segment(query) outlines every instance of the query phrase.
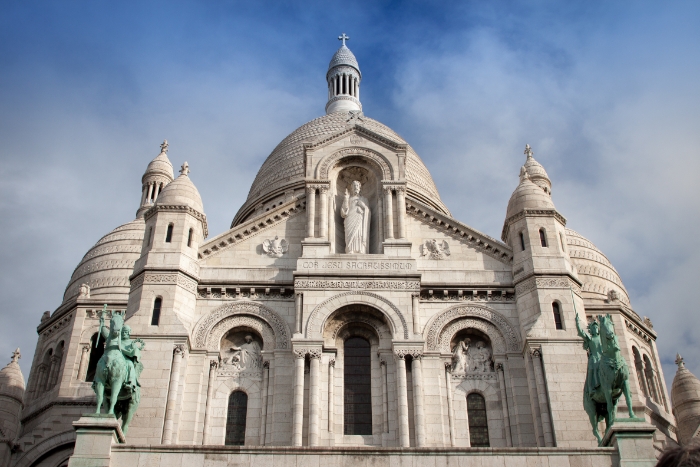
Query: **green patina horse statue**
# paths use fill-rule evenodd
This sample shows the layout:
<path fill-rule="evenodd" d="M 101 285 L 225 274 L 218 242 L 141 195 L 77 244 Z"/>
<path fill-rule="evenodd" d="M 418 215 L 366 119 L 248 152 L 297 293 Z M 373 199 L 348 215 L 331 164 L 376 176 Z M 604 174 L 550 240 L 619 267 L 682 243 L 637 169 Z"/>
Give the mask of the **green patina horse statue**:
<path fill-rule="evenodd" d="M 578 333 L 584 340 L 584 347 L 589 353 L 588 366 L 583 399 L 583 405 L 589 417 L 593 433 L 600 445 L 602 440 L 598 430 L 598 423 L 605 419 L 606 427 L 606 434 L 615 421 L 619 397 L 624 394 L 630 418 L 636 418 L 633 410 L 629 382 L 629 367 L 621 354 L 618 339 L 615 333 L 614 326 L 610 315 L 599 315 L 588 327 L 589 333 L 582 330 L 577 313 L 576 322 Z"/>
<path fill-rule="evenodd" d="M 105 343 L 105 351 L 98 362 L 93 387 L 97 397 L 97 414 L 101 413 L 103 402 L 108 405 L 107 413 L 122 419 L 122 430 L 126 435 L 130 423 L 138 407 L 140 400 L 140 384 L 138 380 L 143 369 L 140 359 L 140 353 L 144 347 L 144 342 L 140 339 L 130 340 L 130 327 L 124 324 L 124 318 L 122 314 L 113 311 L 108 330 L 104 325 L 104 316 L 107 310 L 106 304 L 100 316 L 100 328 L 99 333 Z"/>

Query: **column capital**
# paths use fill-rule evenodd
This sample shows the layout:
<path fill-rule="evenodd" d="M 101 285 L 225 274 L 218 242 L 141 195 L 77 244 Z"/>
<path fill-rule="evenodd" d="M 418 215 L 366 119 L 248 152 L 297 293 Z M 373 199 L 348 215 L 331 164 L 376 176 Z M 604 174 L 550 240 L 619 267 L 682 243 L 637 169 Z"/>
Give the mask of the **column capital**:
<path fill-rule="evenodd" d="M 84 344 L 82 347 L 82 351 L 83 353 L 87 353 L 90 352 L 91 349 L 91 345 L 89 344 Z"/>
<path fill-rule="evenodd" d="M 531 347 L 529 350 L 530 354 L 532 358 L 541 358 L 542 356 L 542 351 L 541 347 Z"/>
<path fill-rule="evenodd" d="M 495 366 L 497 371 L 504 372 L 504 367 L 503 363 L 496 363 L 496 365 Z"/>
<path fill-rule="evenodd" d="M 405 359 L 406 356 L 410 356 L 414 359 L 421 359 L 423 356 L 423 350 L 416 348 L 394 348 L 394 353 L 395 357 L 401 360 Z"/>
<path fill-rule="evenodd" d="M 263 363 L 263 368 L 265 369 L 269 369 L 270 365 L 270 361 L 269 360 L 265 360 Z"/>
<path fill-rule="evenodd" d="M 336 360 L 332 358 L 332 359 L 329 360 L 329 366 L 334 368 L 335 366 Z"/>
<path fill-rule="evenodd" d="M 210 371 L 214 371 L 218 368 L 219 364 L 220 363 L 216 360 L 210 360 L 209 365 L 210 363 Z"/>
<path fill-rule="evenodd" d="M 175 356 L 184 356 L 185 352 L 185 345 L 183 344 L 176 344 L 174 347 L 173 351 Z"/>
<path fill-rule="evenodd" d="M 443 362 L 444 364 L 445 370 L 451 374 L 452 370 L 452 366 L 453 366 L 451 362 Z"/>

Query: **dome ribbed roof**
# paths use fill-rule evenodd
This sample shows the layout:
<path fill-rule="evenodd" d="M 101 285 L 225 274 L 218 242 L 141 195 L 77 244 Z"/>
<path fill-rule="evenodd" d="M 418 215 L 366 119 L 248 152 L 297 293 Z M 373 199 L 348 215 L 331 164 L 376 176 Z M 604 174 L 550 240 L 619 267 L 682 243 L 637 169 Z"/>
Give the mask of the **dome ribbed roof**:
<path fill-rule="evenodd" d="M 360 71 L 358 61 L 354 55 L 347 46 L 343 45 L 335 52 L 330 62 L 328 67 L 329 71 L 335 67 L 344 65 L 354 67 L 359 73 Z"/>
<path fill-rule="evenodd" d="M 605 300 L 609 291 L 614 290 L 618 292 L 623 303 L 630 305 L 629 296 L 618 273 L 606 256 L 590 241 L 573 230 L 566 229 L 567 250 L 572 262 L 576 268 L 579 279 L 583 282 L 582 291 L 587 292 L 600 299 Z"/>
<path fill-rule="evenodd" d="M 19 356 L 19 348 L 15 351 L 16 357 L 13 355 L 13 360 L 0 371 L 0 394 L 12 397 L 22 402 L 25 389 L 25 381 L 19 365 L 16 360 Z"/>
<path fill-rule="evenodd" d="M 190 179 L 187 174 L 181 174 L 177 179 L 165 186 L 156 201 L 156 205 L 174 205 L 187 206 L 192 208 L 200 213 L 204 213 L 203 205 L 201 197 L 197 189 Z"/>
<path fill-rule="evenodd" d="M 678 354 L 677 359 L 678 369 L 672 384 L 671 394 L 674 414 L 677 419 L 679 432 L 679 436 L 681 444 L 686 444 L 693 436 L 700 425 L 700 380 L 687 369 L 684 365 L 681 357 Z"/>
<path fill-rule="evenodd" d="M 167 156 L 166 152 L 162 152 L 149 163 L 143 177 L 150 175 L 157 174 L 168 176 L 171 181 L 174 178 L 173 167 Z"/>
<path fill-rule="evenodd" d="M 89 285 L 91 298 L 103 298 L 107 300 L 127 300 L 130 288 L 129 276 L 132 274 L 135 261 L 140 257 L 145 229 L 145 220 L 141 217 L 115 229 L 100 239 L 85 255 L 74 271 L 70 281 L 64 293 L 64 302 L 78 295 L 81 283 Z"/>
<path fill-rule="evenodd" d="M 305 180 L 305 164 L 303 143 L 319 141 L 355 125 L 363 127 L 379 135 L 401 144 L 407 144 L 405 140 L 387 126 L 366 116 L 362 116 L 362 121 L 355 120 L 348 124 L 349 112 L 336 112 L 315 119 L 301 126 L 286 137 L 272 152 L 262 165 L 250 189 L 247 200 L 239 212 L 243 212 L 248 206 L 259 202 L 268 195 L 282 191 Z M 432 177 L 421 159 L 409 145 L 404 166 L 408 192 L 426 204 L 435 208 L 449 216 L 449 212 L 442 202 Z M 236 218 L 236 222 L 243 220 Z"/>
<path fill-rule="evenodd" d="M 527 159 L 524 165 L 526 171 L 531 181 L 545 190 L 549 194 L 551 194 L 551 182 L 549 178 L 547 173 L 542 165 L 538 162 L 530 155 Z"/>
<path fill-rule="evenodd" d="M 507 208 L 506 220 L 525 209 L 556 209 L 550 196 L 540 187 L 534 183 L 527 176 L 523 176 L 520 183 L 511 196 Z"/>

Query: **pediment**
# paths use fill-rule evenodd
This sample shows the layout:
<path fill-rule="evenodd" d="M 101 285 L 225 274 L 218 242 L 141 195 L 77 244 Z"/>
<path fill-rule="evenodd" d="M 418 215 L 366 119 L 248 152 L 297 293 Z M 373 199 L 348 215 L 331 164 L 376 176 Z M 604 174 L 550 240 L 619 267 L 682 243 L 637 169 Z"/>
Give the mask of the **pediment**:
<path fill-rule="evenodd" d="M 438 212 L 414 199 L 407 197 L 406 202 L 406 209 L 408 214 L 422 222 L 430 225 L 466 245 L 492 257 L 505 264 L 512 265 L 513 257 L 513 252 L 509 246 L 458 221 Z"/>
<path fill-rule="evenodd" d="M 408 144 L 401 140 L 388 137 L 380 134 L 366 127 L 360 123 L 354 123 L 342 130 L 325 137 L 315 140 L 309 141 L 304 143 L 304 149 L 316 151 L 335 143 L 343 139 L 348 138 L 352 139 L 353 136 L 360 137 L 377 144 L 389 150 L 396 152 L 404 152 L 408 149 Z M 362 141 L 355 142 L 351 140 L 351 143 L 361 145 Z"/>

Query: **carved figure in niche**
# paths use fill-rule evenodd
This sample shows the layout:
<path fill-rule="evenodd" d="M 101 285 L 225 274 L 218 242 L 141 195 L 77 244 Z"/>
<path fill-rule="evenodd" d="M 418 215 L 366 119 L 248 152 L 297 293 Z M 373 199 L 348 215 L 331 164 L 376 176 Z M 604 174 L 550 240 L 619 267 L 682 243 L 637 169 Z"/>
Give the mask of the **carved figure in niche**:
<path fill-rule="evenodd" d="M 427 256 L 431 259 L 436 260 L 444 259 L 446 256 L 450 256 L 450 252 L 448 243 L 444 240 L 440 242 L 434 239 L 426 240 L 421 246 L 421 256 Z"/>
<path fill-rule="evenodd" d="M 361 185 L 359 181 L 356 180 L 351 183 L 352 196 L 346 188 L 343 203 L 341 210 L 341 216 L 344 220 L 344 225 L 346 246 L 345 251 L 347 253 L 367 254 L 369 243 L 369 230 L 371 214 L 367 199 L 360 195 Z"/>
<path fill-rule="evenodd" d="M 471 360 L 473 363 L 472 371 L 482 372 L 486 372 L 491 371 L 492 365 L 491 352 L 487 346 L 482 342 L 477 342 L 476 348 L 472 350 L 471 356 Z"/>
<path fill-rule="evenodd" d="M 222 363 L 226 365 L 231 365 L 235 366 L 242 371 L 260 369 L 262 366 L 262 361 L 261 348 L 257 341 L 249 334 L 245 335 L 244 342 L 238 346 L 234 344 L 227 349 L 227 355 L 222 359 Z"/>
<path fill-rule="evenodd" d="M 462 373 L 467 371 L 469 367 L 469 351 L 471 339 L 467 338 L 466 339 L 458 341 L 457 345 L 455 345 L 452 351 L 452 373 Z"/>
<path fill-rule="evenodd" d="M 274 257 L 279 258 L 283 256 L 283 254 L 287 252 L 289 244 L 285 239 L 280 239 L 276 235 L 275 238 L 270 240 L 270 239 L 264 241 L 262 245 L 263 251 L 270 257 Z"/>
<path fill-rule="evenodd" d="M 90 288 L 88 284 L 84 283 L 80 285 L 79 294 L 79 298 L 90 298 Z"/>

